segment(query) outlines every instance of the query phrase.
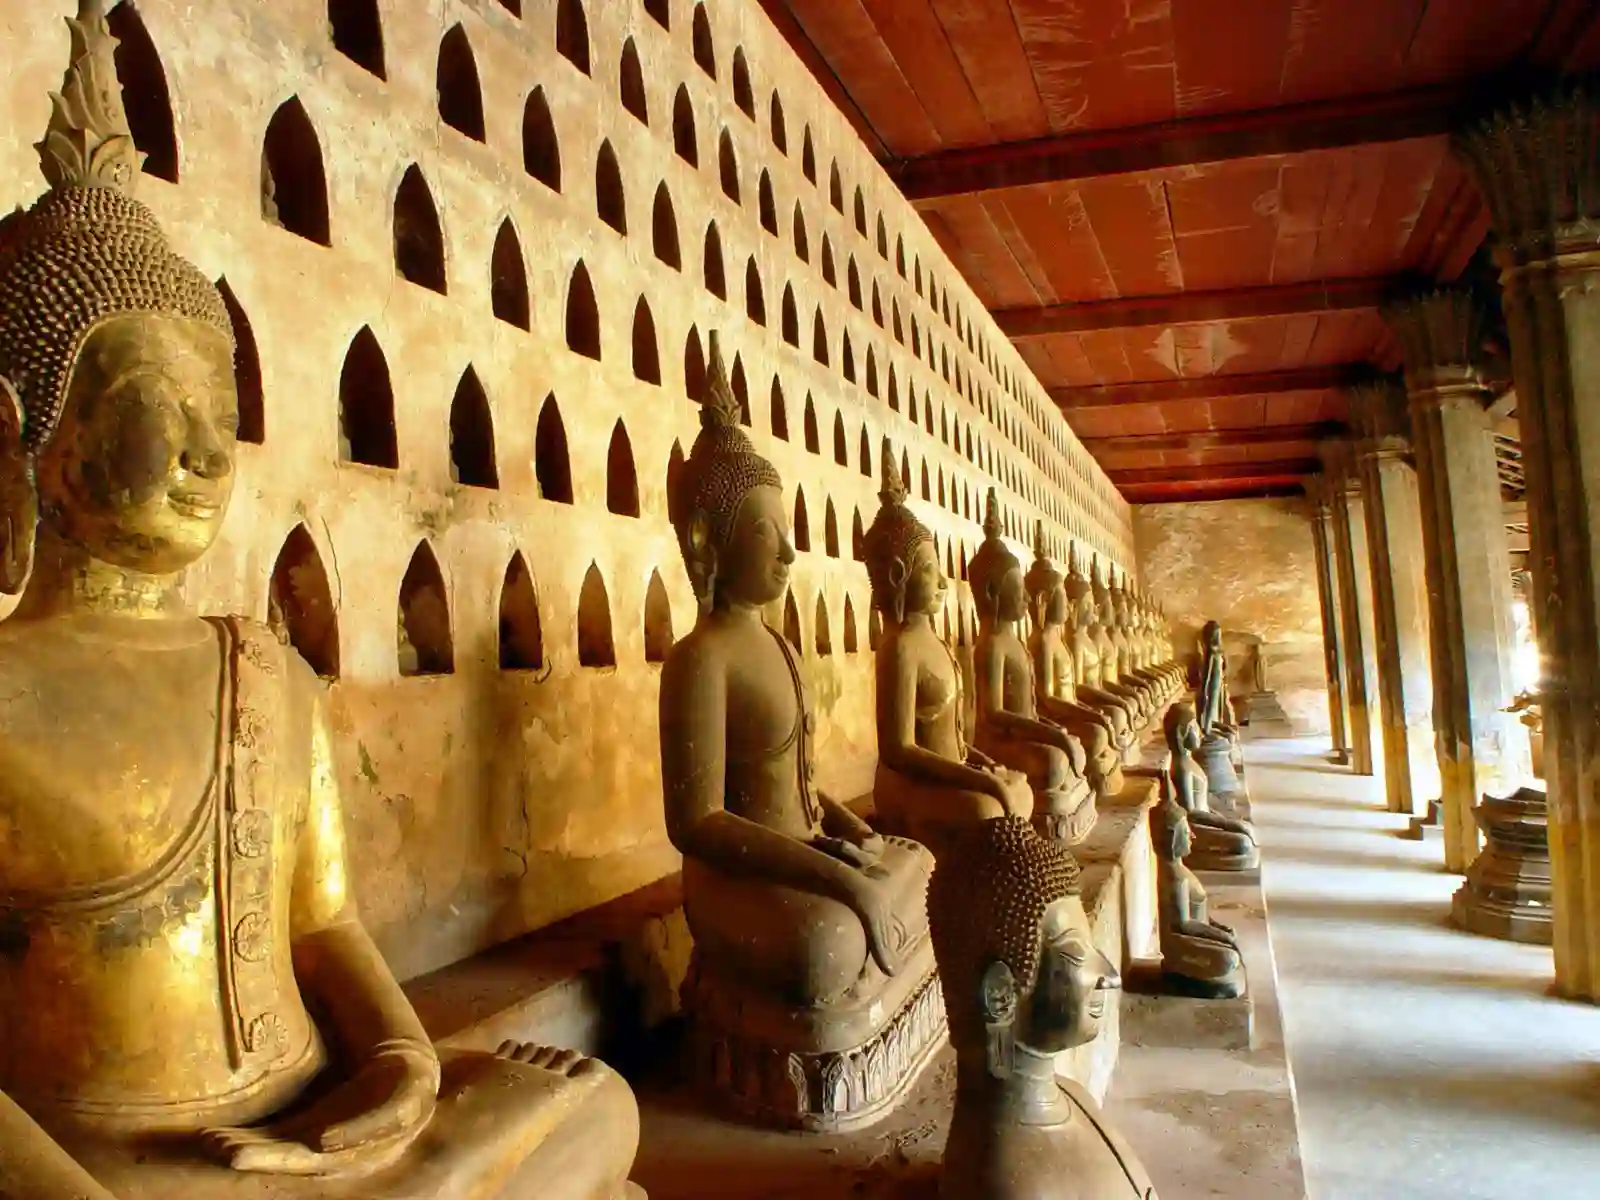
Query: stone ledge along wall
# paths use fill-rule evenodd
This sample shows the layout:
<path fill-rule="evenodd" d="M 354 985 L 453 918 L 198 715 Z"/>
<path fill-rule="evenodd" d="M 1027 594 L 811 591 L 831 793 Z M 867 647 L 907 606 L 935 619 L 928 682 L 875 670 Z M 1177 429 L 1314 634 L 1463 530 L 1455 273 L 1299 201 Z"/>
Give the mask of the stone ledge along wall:
<path fill-rule="evenodd" d="M 1133 561 L 1129 511 L 918 219 L 753 0 L 205 0 L 126 0 L 111 11 L 136 139 L 151 156 L 140 189 L 179 251 L 224 285 L 241 331 L 242 434 L 235 499 L 219 543 L 184 584 L 197 607 L 275 621 L 330 681 L 357 894 L 379 943 L 401 976 L 412 976 L 632 890 L 678 869 L 662 820 L 656 725 L 659 658 L 696 613 L 667 513 L 666 478 L 695 435 L 707 334 L 717 329 L 757 447 L 779 466 L 804 535 L 788 604 L 773 620 L 800 644 L 819 720 L 819 782 L 845 798 L 868 790 L 875 761 L 868 583 L 854 548 L 877 508 L 879 445 L 887 435 L 950 574 L 959 577 L 979 540 L 984 491 L 996 484 L 1020 555 L 1040 517 L 1058 555 L 1071 539 L 1126 567 Z M 0 0 L 0 209 L 29 203 L 44 189 L 34 150 L 67 61 L 69 0 Z M 971 597 L 956 587 L 944 623 L 952 641 L 971 640 Z"/>
<path fill-rule="evenodd" d="M 1326 733 L 1330 729 L 1312 532 L 1303 499 L 1253 499 L 1137 506 L 1133 510 L 1133 526 L 1142 579 L 1164 605 L 1173 625 L 1174 647 L 1181 659 L 1193 658 L 1201 627 L 1211 618 L 1220 621 L 1230 656 L 1230 686 L 1237 697 L 1243 692 L 1245 662 L 1236 647 L 1251 636 L 1259 637 L 1269 688 L 1275 690 L 1297 733 Z"/>

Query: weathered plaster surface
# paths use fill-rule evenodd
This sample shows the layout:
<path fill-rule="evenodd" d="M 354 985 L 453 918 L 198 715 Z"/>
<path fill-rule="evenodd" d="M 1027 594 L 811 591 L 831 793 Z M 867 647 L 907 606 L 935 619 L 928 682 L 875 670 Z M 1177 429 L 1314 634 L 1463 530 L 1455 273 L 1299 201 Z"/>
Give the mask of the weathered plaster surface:
<path fill-rule="evenodd" d="M 380 81 L 332 48 L 325 0 L 136 0 L 171 89 L 182 181 L 143 178 L 140 190 L 181 252 L 236 293 L 260 348 L 266 440 L 240 448 L 236 497 L 219 543 L 185 585 L 200 610 L 267 616 L 269 578 L 287 536 L 303 522 L 328 574 L 341 646 L 333 706 L 358 895 L 381 946 L 402 976 L 418 973 L 630 890 L 677 869 L 663 826 L 656 742 L 657 666 L 645 662 L 643 616 L 648 581 L 659 571 L 681 635 L 695 612 L 666 510 L 665 479 L 674 444 L 686 452 L 698 427 L 683 372 L 687 339 L 720 329 L 729 366 L 743 362 L 757 446 L 805 496 L 813 547 L 792 572 L 808 675 L 818 709 L 819 782 L 847 797 L 869 788 L 875 756 L 866 572 L 850 558 L 854 515 L 868 525 L 876 508 L 878 446 L 887 434 L 909 456 L 915 505 L 957 572 L 979 542 L 983 490 L 997 482 L 1015 536 L 1028 540 L 1039 516 L 1060 553 L 1070 537 L 1130 566 L 1128 511 L 915 216 L 753 0 L 707 4 L 718 74 L 712 81 L 691 56 L 692 4 L 671 0 L 669 32 L 634 2 L 589 0 L 589 76 L 555 51 L 555 0 L 523 0 L 521 20 L 495 0 L 380 0 L 388 78 Z M 44 187 L 33 151 L 66 63 L 68 0 L 0 0 L 0 211 L 30 203 Z M 332 247 L 304 240 L 261 218 L 262 137 L 275 110 L 297 96 L 316 129 L 328 182 Z M 394 381 L 398 470 L 338 462 L 338 383 L 347 348 L 363 325 L 377 335 Z M 455 673 L 404 679 L 396 662 L 396 602 L 401 579 L 424 538 L 441 565 L 454 633 Z M 394 194 L 409 164 L 423 172 L 444 229 L 448 296 L 400 279 L 391 256 Z M 450 402 L 468 365 L 480 378 L 493 414 L 498 490 L 451 483 Z M 546 672 L 500 671 L 497 614 L 506 564 L 520 550 L 536 581 Z M 487 140 L 474 142 L 438 119 L 436 69 L 440 40 L 460 22 L 481 77 Z M 509 215 L 520 238 L 533 303 L 530 332 L 492 318 L 489 263 L 497 231 Z M 534 464 L 536 421 L 547 396 L 555 396 L 566 429 L 575 504 L 541 499 Z M 547 96 L 560 142 L 563 190 L 556 194 L 523 172 L 523 104 L 536 85 Z M 577 601 L 591 563 L 605 580 L 618 665 L 578 665 Z M 569 280 L 581 259 L 595 284 L 602 348 L 600 362 L 568 351 L 564 323 Z M 631 443 L 641 500 L 638 519 L 607 511 L 607 446 L 620 419 Z M 603 138 L 613 145 L 623 176 L 629 235 L 621 236 L 596 216 L 596 157 Z M 642 297 L 653 314 L 662 385 L 636 380 L 629 355 L 635 307 Z M 652 201 L 664 182 L 675 212 L 683 269 L 667 267 L 651 249 Z M 649 126 L 621 108 L 617 64 L 630 37 L 642 62 Z M 697 122 L 698 170 L 674 154 L 671 111 L 680 84 L 687 89 Z M 719 227 L 729 300 L 715 298 L 701 282 L 705 231 Z M 740 204 L 721 190 L 717 145 L 725 129 L 739 166 Z M 731 64 L 742 47 L 753 83 L 755 118 L 735 106 Z M 752 261 L 762 281 L 767 325 L 746 318 L 745 272 Z M 770 173 L 780 234 L 763 231 L 756 201 L 763 167 Z M 801 347 L 784 344 L 779 323 L 786 284 L 796 292 Z M 786 400 L 789 441 L 774 437 L 769 404 L 775 378 Z M 829 366 L 812 358 L 813 318 L 820 308 L 827 326 Z M 832 655 L 816 654 L 817 595 L 830 616 Z M 784 107 L 787 154 L 775 150 L 770 115 L 775 91 Z M 797 202 L 804 214 L 811 261 L 796 258 L 792 222 Z M 836 509 L 841 558 L 824 553 L 826 503 Z M 808 453 L 803 430 L 807 394 L 816 404 L 819 449 Z M 805 133 L 814 143 L 818 183 L 801 173 Z M 823 237 L 831 241 L 838 284 L 821 278 Z M 862 275 L 863 308 L 847 299 L 850 261 Z M 846 426 L 847 465 L 832 453 L 836 414 Z M 829 204 L 830 168 L 839 164 L 844 213 Z M 870 237 L 855 230 L 855 188 L 862 188 Z M 846 600 L 856 619 L 855 654 L 846 653 Z M 858 383 L 841 374 L 847 330 Z M 887 223 L 888 259 L 875 246 L 878 215 Z M 868 349 L 876 360 L 878 396 L 867 393 Z M 874 473 L 859 470 L 864 433 Z M 892 366 L 900 408 L 887 404 Z M 889 331 L 897 307 L 904 341 Z M 876 287 L 885 321 L 870 313 Z"/>
<path fill-rule="evenodd" d="M 1205 621 L 1219 620 L 1230 646 L 1247 634 L 1260 639 L 1268 686 L 1277 693 L 1297 732 L 1328 732 L 1329 723 L 1314 545 L 1306 502 L 1299 499 L 1263 499 L 1139 506 L 1134 509 L 1134 530 L 1143 584 L 1160 600 L 1173 624 L 1175 648 L 1182 654 L 1191 650 Z M 1241 661 L 1232 661 L 1234 692 L 1244 687 Z"/>

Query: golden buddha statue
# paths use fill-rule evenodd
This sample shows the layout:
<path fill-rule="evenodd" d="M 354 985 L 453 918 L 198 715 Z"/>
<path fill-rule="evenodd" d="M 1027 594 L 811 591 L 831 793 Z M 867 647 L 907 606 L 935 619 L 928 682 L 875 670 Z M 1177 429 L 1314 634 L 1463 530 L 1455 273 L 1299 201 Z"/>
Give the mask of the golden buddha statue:
<path fill-rule="evenodd" d="M 1121 714 L 1120 721 L 1130 730 L 1130 742 L 1124 749 L 1125 760 L 1135 759 L 1138 753 L 1138 737 L 1146 725 L 1136 698 L 1103 688 L 1101 649 L 1096 626 L 1097 615 L 1090 581 L 1083 575 L 1074 547 L 1069 547 L 1068 572 L 1065 588 L 1071 624 L 1071 649 L 1074 665 L 1077 701 L 1113 717 L 1114 711 Z"/>
<path fill-rule="evenodd" d="M 1172 993 L 1201 998 L 1233 998 L 1243 994 L 1246 982 L 1243 960 L 1234 930 L 1210 917 L 1206 890 L 1184 860 L 1192 848 L 1189 816 L 1173 797 L 1174 786 L 1170 776 L 1161 777 L 1162 799 L 1150 812 L 1151 830 L 1157 862 L 1158 919 L 1163 987 Z"/>
<path fill-rule="evenodd" d="M 1154 717 L 1155 703 L 1147 688 L 1134 681 L 1123 678 L 1125 640 L 1119 641 L 1120 633 L 1108 583 L 1102 578 L 1097 557 L 1091 562 L 1090 582 L 1095 618 L 1090 634 L 1095 638 L 1100 657 L 1100 688 L 1116 695 L 1124 696 L 1135 704 L 1143 727 L 1148 725 Z"/>
<path fill-rule="evenodd" d="M 1123 786 L 1122 753 L 1132 744 L 1133 736 L 1122 709 L 1097 710 L 1077 702 L 1075 666 L 1064 634 L 1069 610 L 1064 584 L 1066 579 L 1045 554 L 1043 521 L 1036 526 L 1035 558 L 1023 580 L 1030 602 L 1032 625 L 1028 646 L 1033 665 L 1038 712 L 1072 732 L 1084 746 L 1087 759 L 1086 774 L 1098 797 L 1119 793 Z"/>
<path fill-rule="evenodd" d="M 1002 540 L 996 489 L 990 488 L 986 499 L 985 538 L 969 564 L 969 578 L 978 610 L 978 635 L 974 649 L 976 715 L 975 746 L 992 759 L 1025 774 L 1034 792 L 1033 819 L 1040 832 L 1072 845 L 1087 835 L 1095 821 L 1096 799 L 1085 776 L 1084 746 L 1066 728 L 1039 717 L 1032 659 L 1018 631 L 1028 612 L 1021 565 Z"/>
<path fill-rule="evenodd" d="M 1157 707 L 1167 702 L 1175 693 L 1170 680 L 1164 673 L 1147 668 L 1145 663 L 1146 653 L 1137 608 L 1130 593 L 1113 580 L 1110 590 L 1110 598 L 1115 624 L 1115 638 L 1119 647 L 1119 679 L 1146 689 Z"/>
<path fill-rule="evenodd" d="M 507 1044 L 498 1055 L 436 1049 L 362 925 L 351 891 L 323 688 L 309 666 L 263 626 L 241 618 L 200 619 L 183 612 L 178 575 L 212 546 L 231 496 L 237 419 L 231 322 L 217 290 L 170 249 L 151 212 L 128 193 L 140 169 L 125 117 L 102 0 L 83 0 L 71 27 L 72 61 L 39 152 L 51 191 L 0 225 L 0 585 L 21 601 L 0 630 L 0 1098 L 0 1194 L 33 1200 L 298 1200 L 315 1197 L 551 1197 L 602 1200 L 641 1194 L 625 1181 L 638 1139 L 638 1112 L 626 1083 L 599 1063 L 563 1051 Z"/>
<path fill-rule="evenodd" d="M 1034 804 L 1032 788 L 1025 774 L 1002 765 L 966 742 L 961 674 L 953 652 L 934 630 L 933 617 L 942 610 L 947 583 L 939 567 L 931 533 L 909 510 L 903 483 L 886 440 L 883 448 L 880 508 L 864 539 L 873 606 L 884 622 L 876 656 L 876 721 L 879 755 L 874 796 L 879 825 L 927 844 L 937 858 L 951 831 L 1007 813 L 1030 819 Z"/>
<path fill-rule="evenodd" d="M 932 857 L 914 841 L 877 835 L 867 823 L 814 786 L 813 712 L 794 649 L 762 620 L 763 609 L 784 596 L 794 556 L 779 475 L 750 445 L 713 333 L 702 427 L 677 484 L 673 508 L 682 554 L 701 609 L 695 628 L 668 653 L 660 683 L 660 740 L 668 833 L 683 856 L 684 908 L 696 949 L 685 993 L 696 1077 L 730 1109 L 763 1123 L 836 1131 L 866 1124 L 894 1106 L 944 1039 L 942 1010 L 927 933 L 925 898 Z"/>
<path fill-rule="evenodd" d="M 1056 1055 L 1096 1039 L 1120 982 L 1116 969 L 1094 945 L 1078 888 L 1079 867 L 1067 850 L 1015 817 L 994 818 L 961 831 L 952 854 L 938 863 L 929 893 L 930 922 L 957 1060 L 956 1099 L 942 1165 L 939 1196 L 949 1200 L 1155 1200 L 1155 1190 L 1140 1161 L 1081 1084 L 1056 1074 Z"/>

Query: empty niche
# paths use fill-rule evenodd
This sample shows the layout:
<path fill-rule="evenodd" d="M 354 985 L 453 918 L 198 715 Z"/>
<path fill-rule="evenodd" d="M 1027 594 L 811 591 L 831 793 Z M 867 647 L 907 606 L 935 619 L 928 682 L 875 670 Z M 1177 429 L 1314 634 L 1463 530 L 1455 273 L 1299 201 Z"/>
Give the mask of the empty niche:
<path fill-rule="evenodd" d="M 370 327 L 363 327 L 354 338 L 346 355 L 341 374 L 339 392 L 341 461 L 365 464 L 393 469 L 398 466 L 396 439 L 394 398 L 386 359 Z"/>
<path fill-rule="evenodd" d="M 704 244 L 703 265 L 703 275 L 706 289 L 720 300 L 727 300 L 727 289 L 720 237 L 715 222 L 710 222 L 707 227 Z"/>
<path fill-rule="evenodd" d="M 512 221 L 508 216 L 502 223 L 496 237 L 491 264 L 491 297 L 493 314 L 497 319 L 521 329 L 529 330 L 531 322 L 531 307 L 526 269 L 521 246 Z"/>
<path fill-rule="evenodd" d="M 836 512 L 833 502 L 830 497 L 826 502 L 825 509 L 824 538 L 825 553 L 827 557 L 836 558 L 840 557 L 840 545 Z"/>
<path fill-rule="evenodd" d="M 279 106 L 268 126 L 263 145 L 261 193 L 263 218 L 318 245 L 330 246 L 329 210 L 326 180 L 320 145 L 314 128 L 297 96 Z"/>
<path fill-rule="evenodd" d="M 809 520 L 802 487 L 797 489 L 792 526 L 792 537 L 794 546 L 797 551 L 809 552 L 811 548 L 809 529 Z"/>
<path fill-rule="evenodd" d="M 681 490 L 683 472 L 686 466 L 686 461 L 680 442 L 675 440 L 669 455 L 666 473 L 665 488 L 669 522 L 676 528 L 680 526 L 683 519 Z"/>
<path fill-rule="evenodd" d="M 520 551 L 513 554 L 504 574 L 499 604 L 498 635 L 499 666 L 503 670 L 541 670 L 545 664 L 537 590 L 524 557 Z"/>
<path fill-rule="evenodd" d="M 853 353 L 848 331 L 842 334 L 841 353 L 841 368 L 844 378 L 851 383 L 856 383 L 856 374 Z"/>
<path fill-rule="evenodd" d="M 676 218 L 669 192 L 664 182 L 659 185 L 655 196 L 652 219 L 652 241 L 654 254 L 658 260 L 675 269 L 681 270 L 681 256 Z"/>
<path fill-rule="evenodd" d="M 749 428 L 752 423 L 747 381 L 741 358 L 736 353 L 730 377 L 730 389 L 739 407 L 741 424 Z"/>
<path fill-rule="evenodd" d="M 830 178 L 829 193 L 830 203 L 834 209 L 842 214 L 844 212 L 843 187 L 836 159 L 830 166 Z"/>
<path fill-rule="evenodd" d="M 678 157 L 692 166 L 698 167 L 697 139 L 694 112 L 686 85 L 681 84 L 675 96 L 673 115 L 673 132 L 674 148 Z"/>
<path fill-rule="evenodd" d="M 847 593 L 845 603 L 843 625 L 843 650 L 846 655 L 858 653 L 858 632 L 856 615 L 851 597 Z"/>
<path fill-rule="evenodd" d="M 825 598 L 819 591 L 815 614 L 815 649 L 818 656 L 832 656 L 831 630 Z"/>
<path fill-rule="evenodd" d="M 770 399 L 770 427 L 772 435 L 781 440 L 787 441 L 789 437 L 785 400 L 779 379 L 774 375 Z"/>
<path fill-rule="evenodd" d="M 874 348 L 869 346 L 866 362 L 865 378 L 866 388 L 869 395 L 875 398 L 879 397 L 879 381 Z"/>
<path fill-rule="evenodd" d="M 814 317 L 813 344 L 813 358 L 817 363 L 827 366 L 829 361 L 827 333 L 820 305 Z"/>
<path fill-rule="evenodd" d="M 856 562 L 865 562 L 865 545 L 863 524 L 859 510 L 853 514 L 852 525 L 852 557 Z"/>
<path fill-rule="evenodd" d="M 794 233 L 794 245 L 796 257 L 802 262 L 809 263 L 809 249 L 802 207 L 797 200 L 795 205 L 792 222 Z"/>
<path fill-rule="evenodd" d="M 573 504 L 573 491 L 567 440 L 563 423 L 554 394 L 548 395 L 541 409 L 536 428 L 535 449 L 535 472 L 540 495 L 545 500 L 566 504 Z"/>
<path fill-rule="evenodd" d="M 442 574 L 434 554 L 427 541 L 422 541 L 414 552 L 400 586 L 397 627 L 398 672 L 403 676 L 450 674 L 454 668 L 452 635 L 447 595 Z"/>
<path fill-rule="evenodd" d="M 462 376 L 453 399 L 450 418 L 450 444 L 452 481 L 466 485 L 493 489 L 499 486 L 496 462 L 492 416 L 487 397 L 475 371 L 469 366 Z"/>
<path fill-rule="evenodd" d="M 880 212 L 877 223 L 876 245 L 879 256 L 887 262 L 888 256 L 888 243 L 885 219 Z"/>
<path fill-rule="evenodd" d="M 887 400 L 892 411 L 898 412 L 900 408 L 897 379 L 893 366 L 891 365 L 888 375 Z"/>
<path fill-rule="evenodd" d="M 876 651 L 882 636 L 882 617 L 875 607 L 869 614 L 868 625 L 868 633 L 869 649 Z"/>
<path fill-rule="evenodd" d="M 522 15 L 522 0 L 498 0 L 499 5 L 513 16 L 520 19 Z"/>
<path fill-rule="evenodd" d="M 684 377 L 685 393 L 688 399 L 697 403 L 703 402 L 707 396 L 707 365 L 697 327 L 692 327 L 685 339 L 684 362 Z"/>
<path fill-rule="evenodd" d="M 581 0 L 558 0 L 556 16 L 556 50 L 584 75 L 590 74 L 590 57 L 589 34 L 585 12 Z"/>
<path fill-rule="evenodd" d="M 892 321 L 892 332 L 897 343 L 904 345 L 904 338 L 900 312 L 897 299 L 891 301 Z"/>
<path fill-rule="evenodd" d="M 441 227 L 431 194 L 419 168 L 413 165 L 407 168 L 396 194 L 394 206 L 394 250 L 396 267 L 401 276 L 409 281 L 442 294 L 447 294 L 444 247 Z"/>
<path fill-rule="evenodd" d="M 787 156 L 787 141 L 785 115 L 779 94 L 774 90 L 771 97 L 770 110 L 770 133 L 772 144 L 779 154 Z"/>
<path fill-rule="evenodd" d="M 849 466 L 849 459 L 847 437 L 845 428 L 841 413 L 836 412 L 833 430 L 833 451 L 835 462 L 840 465 Z"/>
<path fill-rule="evenodd" d="M 620 96 L 623 107 L 638 120 L 647 126 L 649 122 L 647 98 L 640 60 L 632 37 L 624 43 L 620 61 Z"/>
<path fill-rule="evenodd" d="M 804 437 L 806 450 L 814 454 L 820 454 L 820 439 L 813 398 L 808 391 L 804 412 Z"/>
<path fill-rule="evenodd" d="M 614 514 L 637 518 L 640 514 L 639 492 L 634 460 L 631 444 L 623 422 L 619 419 L 614 426 L 607 455 L 607 509 Z"/>
<path fill-rule="evenodd" d="M 762 228 L 767 232 L 775 236 L 779 234 L 778 219 L 776 215 L 775 198 L 769 173 L 764 168 L 760 175 L 758 185 L 758 201 L 759 217 Z"/>
<path fill-rule="evenodd" d="M 863 309 L 863 298 L 860 278 L 857 266 L 853 255 L 847 260 L 847 289 L 849 301 L 858 311 Z"/>
<path fill-rule="evenodd" d="M 597 216 L 619 234 L 627 235 L 627 224 L 625 194 L 620 168 L 615 152 L 608 141 L 603 141 L 597 155 L 595 178 Z"/>
<path fill-rule="evenodd" d="M 297 525 L 287 538 L 277 557 L 269 583 L 268 624 L 293 646 L 318 675 L 326 679 L 337 679 L 340 673 L 340 651 L 337 617 L 326 573 L 314 542 L 304 525 Z"/>
<path fill-rule="evenodd" d="M 737 162 L 731 136 L 725 128 L 719 137 L 719 168 L 721 187 L 725 195 L 737 204 L 741 201 Z"/>
<path fill-rule="evenodd" d="M 896 240 L 896 271 L 903 280 L 906 276 L 906 268 L 903 235 L 899 235 Z"/>
<path fill-rule="evenodd" d="M 442 38 L 438 58 L 436 79 L 439 116 L 445 123 L 475 141 L 485 142 L 485 122 L 480 80 L 471 45 L 462 26 L 457 24 Z"/>
<path fill-rule="evenodd" d="M 591 281 L 584 263 L 580 260 L 575 266 L 569 283 L 565 319 L 566 338 L 569 349 L 585 357 L 596 360 L 601 359 L 601 339 L 598 309 Z"/>
<path fill-rule="evenodd" d="M 792 285 L 786 284 L 782 304 L 781 322 L 783 339 L 788 345 L 799 347 L 798 319 L 797 310 Z"/>
<path fill-rule="evenodd" d="M 107 14 L 108 27 L 118 41 L 114 53 L 115 66 L 129 128 L 135 147 L 146 156 L 142 166 L 143 172 L 174 183 L 179 182 L 179 157 L 173 112 L 165 71 L 155 46 L 132 0 L 124 0 Z"/>
<path fill-rule="evenodd" d="M 837 287 L 837 283 L 833 252 L 829 236 L 825 233 L 822 243 L 821 256 L 821 268 L 824 281 L 831 287 Z"/>
<path fill-rule="evenodd" d="M 766 326 L 766 314 L 762 284 L 757 264 L 752 256 L 747 262 L 745 287 L 747 318 L 759 326 Z"/>
<path fill-rule="evenodd" d="M 542 88 L 535 88 L 525 101 L 522 135 L 525 172 L 556 192 L 561 192 L 561 172 L 560 149 L 552 116 Z"/>
<path fill-rule="evenodd" d="M 658 386 L 662 383 L 657 338 L 652 314 L 645 299 L 642 295 L 637 302 L 633 321 L 632 336 L 632 362 L 634 378 Z"/>
<path fill-rule="evenodd" d="M 249 319 L 226 279 L 218 279 L 216 286 L 229 315 L 235 338 L 234 370 L 238 408 L 237 440 L 260 445 L 264 440 L 264 389 L 258 348 Z"/>
<path fill-rule="evenodd" d="M 329 0 L 328 9 L 329 26 L 334 47 L 343 55 L 380 79 L 386 78 L 383 36 L 377 0 Z"/>
<path fill-rule="evenodd" d="M 932 497 L 930 483 L 930 478 L 926 462 L 924 460 L 921 465 L 921 486 L 920 490 L 921 498 L 925 501 L 931 501 Z"/>
<path fill-rule="evenodd" d="M 912 484 L 912 476 L 908 451 L 902 449 L 901 472 L 902 484 L 909 494 Z"/>
<path fill-rule="evenodd" d="M 695 61 L 709 78 L 716 79 L 715 50 L 708 16 L 703 3 L 697 3 L 695 8 L 692 20 L 692 36 L 693 56 Z"/>
<path fill-rule="evenodd" d="M 663 29 L 670 30 L 670 7 L 669 0 L 644 0 L 644 8 L 647 14 Z"/>
<path fill-rule="evenodd" d="M 878 284 L 875 279 L 872 289 L 871 311 L 874 322 L 879 328 L 883 328 L 885 323 Z"/>
<path fill-rule="evenodd" d="M 786 595 L 784 604 L 783 625 L 783 634 L 797 653 L 804 653 L 804 648 L 798 609 L 791 589 Z"/>
<path fill-rule="evenodd" d="M 918 424 L 918 406 L 914 387 L 908 386 L 907 392 L 908 402 L 908 408 L 907 412 L 908 418 L 913 425 Z"/>
<path fill-rule="evenodd" d="M 869 236 L 869 232 L 863 193 L 861 187 L 857 186 L 854 193 L 854 213 L 855 227 L 858 234 L 864 238 Z"/>
<path fill-rule="evenodd" d="M 644 612 L 644 640 L 646 662 L 659 663 L 664 661 L 674 641 L 671 605 L 667 592 L 658 571 L 653 570 L 646 592 Z"/>
<path fill-rule="evenodd" d="M 750 76 L 745 56 L 742 47 L 736 47 L 732 61 L 732 80 L 734 100 L 738 108 L 754 121 L 755 118 L 755 104 Z"/>
<path fill-rule="evenodd" d="M 862 475 L 868 478 L 873 477 L 873 468 L 870 441 L 866 427 L 863 425 L 859 443 L 859 468 Z"/>
<path fill-rule="evenodd" d="M 596 564 L 590 564 L 581 589 L 578 616 L 578 645 L 580 666 L 596 668 L 614 667 L 616 663 L 609 598 L 602 576 Z"/>

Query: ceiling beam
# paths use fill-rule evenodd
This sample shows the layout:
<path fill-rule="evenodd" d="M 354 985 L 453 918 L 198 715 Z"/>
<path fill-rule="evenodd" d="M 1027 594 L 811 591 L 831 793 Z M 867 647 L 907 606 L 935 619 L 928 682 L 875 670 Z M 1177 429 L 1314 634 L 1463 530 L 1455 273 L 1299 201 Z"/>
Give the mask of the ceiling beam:
<path fill-rule="evenodd" d="M 1305 391 L 1320 391 L 1349 386 L 1370 373 L 1373 368 L 1363 362 L 1253 374 L 1213 375 L 1131 383 L 1073 387 L 1054 387 L 1047 390 L 1051 398 L 1064 412 L 1143 404 L 1202 401 L 1243 396 L 1269 395 Z"/>
<path fill-rule="evenodd" d="M 1315 456 L 1301 458 L 1145 468 L 1107 469 L 1107 475 L 1118 488 L 1169 483 L 1202 483 L 1210 481 L 1269 481 L 1276 482 L 1311 474 L 1323 469 L 1321 463 Z"/>
<path fill-rule="evenodd" d="M 1129 489 L 1124 491 L 1124 498 L 1131 504 L 1141 505 L 1171 503 L 1183 503 L 1243 499 L 1292 497 L 1303 495 L 1303 484 L 1296 482 L 1247 482 L 1215 487 L 1188 485 L 1165 486 L 1146 491 L 1142 489 Z"/>
<path fill-rule="evenodd" d="M 1342 422 L 1324 422 L 1259 426 L 1247 428 L 1220 429 L 1181 433 L 1137 435 L 1119 435 L 1080 438 L 1081 443 L 1094 454 L 1108 451 L 1193 452 L 1253 445 L 1268 445 L 1319 440 L 1324 438 L 1341 436 L 1349 431 Z"/>
<path fill-rule="evenodd" d="M 1337 279 L 1282 285 L 1140 296 L 1038 307 L 993 310 L 992 315 L 1002 332 L 1015 339 L 1112 329 L 1176 325 L 1249 318 L 1291 316 L 1376 308 L 1408 282 L 1402 279 L 1371 278 L 1363 279 Z"/>
<path fill-rule="evenodd" d="M 976 194 L 994 190 L 1215 163 L 1246 158 L 1301 153 L 1446 135 L 1456 126 L 1484 85 L 1450 85 L 1229 114 L 1172 120 L 1143 125 L 958 149 L 892 162 L 887 169 L 903 193 L 913 202 Z"/>

